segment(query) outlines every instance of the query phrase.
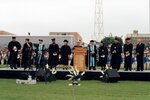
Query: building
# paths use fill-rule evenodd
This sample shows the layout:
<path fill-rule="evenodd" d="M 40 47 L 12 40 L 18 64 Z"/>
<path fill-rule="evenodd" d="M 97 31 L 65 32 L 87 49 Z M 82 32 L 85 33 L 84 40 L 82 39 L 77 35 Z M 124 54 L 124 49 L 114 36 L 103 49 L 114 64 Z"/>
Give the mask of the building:
<path fill-rule="evenodd" d="M 82 40 L 81 36 L 76 32 L 64 32 L 66 33 L 62 32 L 57 33 L 59 32 L 50 32 L 50 35 L 46 36 L 18 36 L 14 34 L 4 31 L 0 31 L 0 41 L 3 41 L 1 42 L 0 43 L 0 49 L 3 48 L 7 47 L 9 42 L 12 40 L 12 36 L 16 36 L 16 40 L 20 42 L 23 47 L 24 42 L 25 44 L 25 39 L 27 38 L 31 39 L 30 40 L 33 44 L 37 44 L 39 39 L 42 39 L 46 47 L 47 48 L 48 48 L 50 43 L 52 42 L 51 39 L 54 38 L 56 39 L 56 43 L 61 47 L 63 44 L 63 42 L 66 38 L 69 42 L 69 44 L 72 48 L 75 44 L 77 42 L 75 41 Z"/>
<path fill-rule="evenodd" d="M 33 44 L 37 44 L 39 39 L 42 39 L 46 47 L 47 48 L 48 48 L 50 43 L 52 43 L 51 39 L 54 38 L 56 39 L 56 43 L 61 47 L 63 44 L 64 39 L 67 39 L 69 42 L 69 44 L 72 48 L 75 43 L 74 38 L 73 37 L 68 35 L 66 36 L 58 36 L 54 35 L 48 36 L 50 35 L 46 36 L 16 36 L 16 40 L 19 41 L 22 46 L 23 46 L 24 42 L 25 44 L 25 39 L 27 38 L 31 39 L 30 40 Z M 6 35 L 1 35 L 0 37 L 0 41 L 4 41 L 2 42 L 0 42 L 0 48 L 3 48 L 8 46 L 8 43 L 12 40 L 12 36 L 14 35 L 8 35 L 10 36 Z"/>
<path fill-rule="evenodd" d="M 124 37 L 127 38 L 127 37 L 131 38 L 131 41 L 134 46 L 137 44 L 137 39 L 141 39 L 143 43 L 147 46 L 150 46 L 150 34 L 142 33 L 138 33 L 138 31 L 136 30 L 134 30 L 133 33 L 128 34 Z"/>
<path fill-rule="evenodd" d="M 50 32 L 49 35 L 53 35 L 64 36 L 68 35 L 73 36 L 73 37 L 75 41 L 76 42 L 83 39 L 82 38 L 79 34 L 80 33 L 74 32 Z"/>
<path fill-rule="evenodd" d="M 16 35 L 5 31 L 0 31 L 0 35 Z"/>

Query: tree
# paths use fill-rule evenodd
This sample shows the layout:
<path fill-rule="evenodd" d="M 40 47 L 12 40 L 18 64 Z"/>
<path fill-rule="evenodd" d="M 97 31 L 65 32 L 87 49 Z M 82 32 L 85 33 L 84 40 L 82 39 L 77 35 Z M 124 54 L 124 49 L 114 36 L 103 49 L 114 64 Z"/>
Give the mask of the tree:
<path fill-rule="evenodd" d="M 114 37 L 110 36 L 106 37 L 105 36 L 102 40 L 107 47 L 111 44 L 113 43 L 114 39 Z M 119 42 L 122 44 L 120 45 L 123 45 L 123 41 L 121 37 L 117 37 Z"/>

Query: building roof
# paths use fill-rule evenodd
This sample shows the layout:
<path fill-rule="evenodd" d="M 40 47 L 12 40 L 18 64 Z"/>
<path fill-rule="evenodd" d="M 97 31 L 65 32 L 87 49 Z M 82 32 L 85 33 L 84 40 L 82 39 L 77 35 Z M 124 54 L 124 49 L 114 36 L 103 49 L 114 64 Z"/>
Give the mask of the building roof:
<path fill-rule="evenodd" d="M 77 40 L 75 41 L 82 40 L 82 38 L 78 32 L 49 32 L 49 35 L 70 35 L 75 36 L 73 37 Z"/>
<path fill-rule="evenodd" d="M 74 34 L 79 35 L 79 33 L 77 32 L 49 32 L 49 35 L 76 35 Z"/>
<path fill-rule="evenodd" d="M 0 35 L 16 35 L 9 32 L 4 31 L 0 31 Z"/>
<path fill-rule="evenodd" d="M 126 37 L 150 37 L 150 34 L 145 34 L 147 33 L 141 34 L 143 33 L 139 34 L 135 34 L 131 33 L 133 34 L 127 34 Z"/>

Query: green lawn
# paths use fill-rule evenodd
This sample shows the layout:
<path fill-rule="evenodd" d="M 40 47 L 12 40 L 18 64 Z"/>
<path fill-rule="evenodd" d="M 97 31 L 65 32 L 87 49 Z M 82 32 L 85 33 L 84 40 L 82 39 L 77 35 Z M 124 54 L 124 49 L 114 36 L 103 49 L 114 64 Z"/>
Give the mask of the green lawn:
<path fill-rule="evenodd" d="M 76 100 L 150 100 L 150 82 L 129 81 L 120 81 L 117 83 L 104 83 L 100 81 L 81 81 L 81 86 L 77 87 L 75 87 Z M 23 84 L 19 85 L 15 83 L 15 80 L 11 79 L 12 80 L 4 79 L 0 79 L 0 100 L 73 100 L 73 94 L 72 96 L 73 91 L 73 87 L 67 85 L 71 82 L 67 80 L 65 81 L 59 80 L 55 82 L 53 82 L 46 84 L 43 82 L 41 82 L 35 85 L 27 85 Z"/>

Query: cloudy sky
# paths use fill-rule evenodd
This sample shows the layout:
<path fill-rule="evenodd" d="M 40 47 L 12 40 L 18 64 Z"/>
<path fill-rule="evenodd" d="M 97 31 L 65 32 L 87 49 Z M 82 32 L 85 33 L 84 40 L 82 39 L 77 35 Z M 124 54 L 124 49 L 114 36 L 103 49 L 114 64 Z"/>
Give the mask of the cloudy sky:
<path fill-rule="evenodd" d="M 95 4 L 95 0 L 0 0 L 0 30 L 4 30 L 18 35 L 25 35 L 29 32 L 33 35 L 48 35 L 49 32 L 79 32 L 85 41 L 89 41 L 92 37 L 91 37 L 94 32 L 94 16 Z M 109 33 L 113 33 L 113 35 L 119 35 L 119 36 L 123 35 L 127 33 L 131 33 L 134 30 L 139 30 L 139 33 L 148 33 L 149 31 L 149 0 L 103 0 L 104 26 L 104 31 L 105 35 L 108 35 Z"/>

